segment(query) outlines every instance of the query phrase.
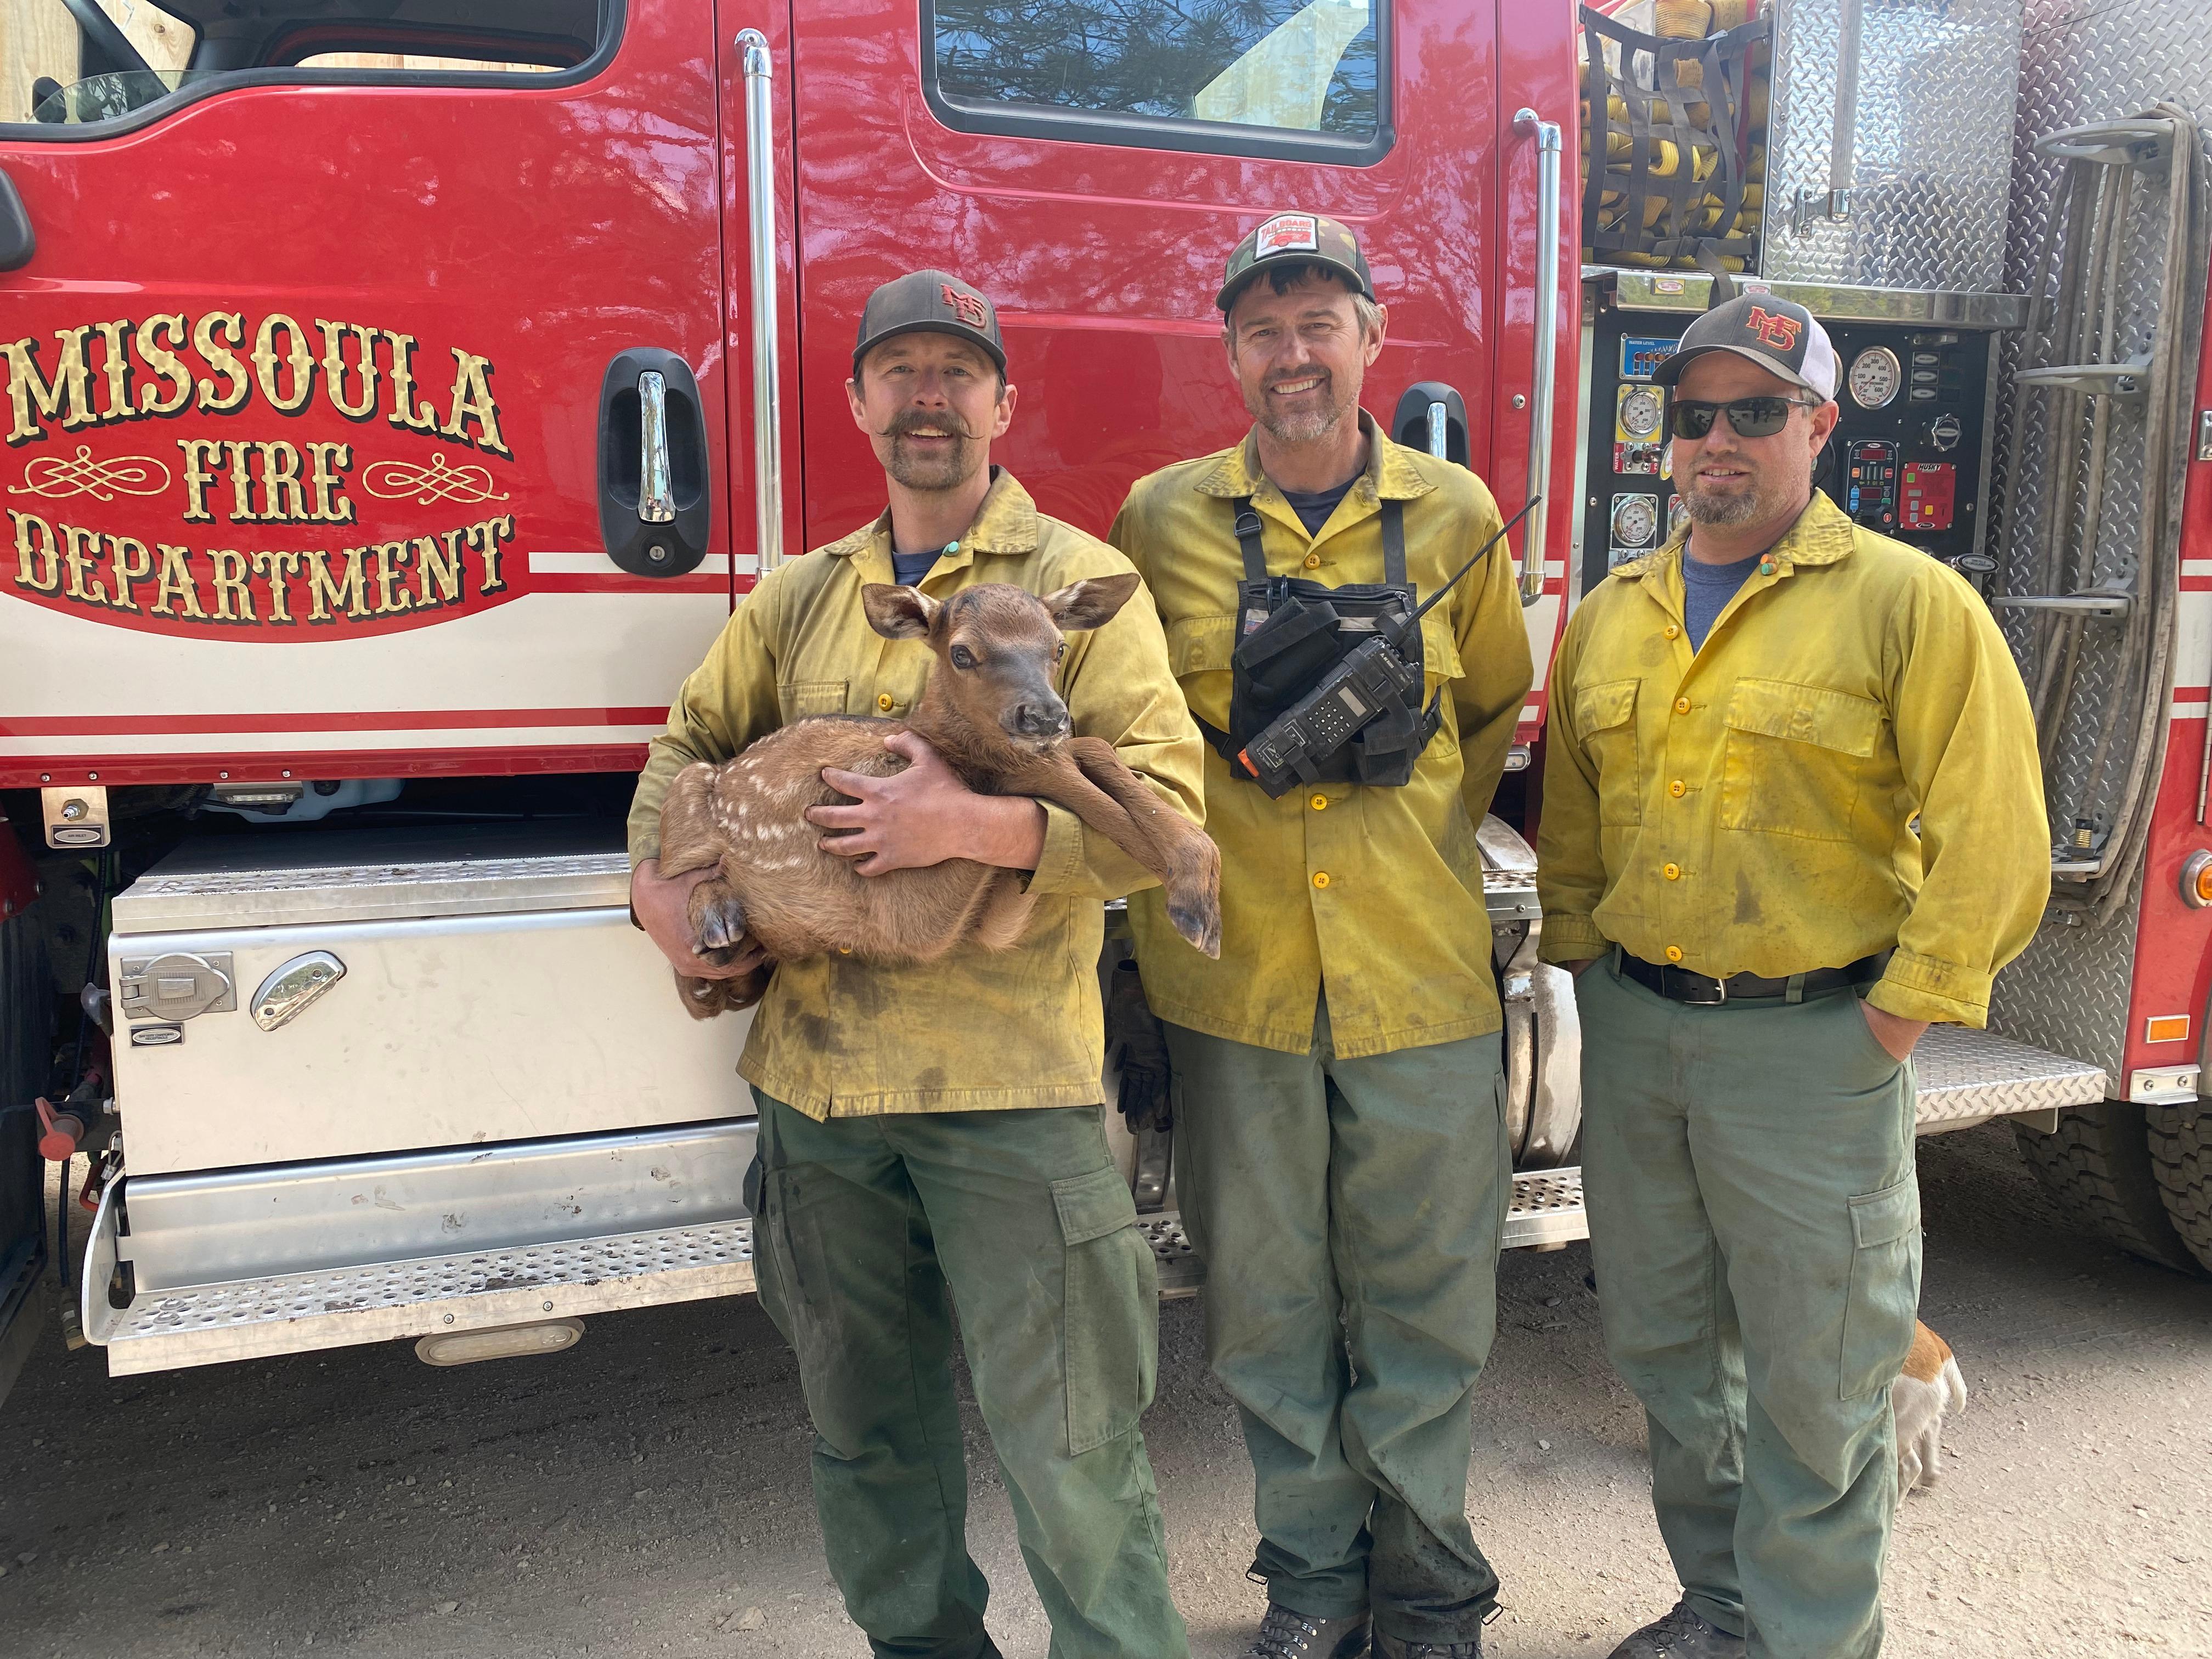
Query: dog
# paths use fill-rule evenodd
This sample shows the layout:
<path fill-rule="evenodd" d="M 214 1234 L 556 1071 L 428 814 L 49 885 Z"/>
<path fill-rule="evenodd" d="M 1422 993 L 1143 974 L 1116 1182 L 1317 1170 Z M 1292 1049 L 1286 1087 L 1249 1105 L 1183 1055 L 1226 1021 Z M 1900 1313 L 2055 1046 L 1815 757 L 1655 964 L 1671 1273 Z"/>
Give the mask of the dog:
<path fill-rule="evenodd" d="M 1941 1436 L 1947 1418 L 1963 1410 L 1968 1396 L 1962 1375 L 1951 1347 L 1923 1322 L 1916 1321 L 1915 1336 L 1902 1371 L 1892 1386 L 1891 1397 L 1895 1421 L 1900 1498 L 1920 1486 L 1933 1487 L 1942 1473 Z"/>

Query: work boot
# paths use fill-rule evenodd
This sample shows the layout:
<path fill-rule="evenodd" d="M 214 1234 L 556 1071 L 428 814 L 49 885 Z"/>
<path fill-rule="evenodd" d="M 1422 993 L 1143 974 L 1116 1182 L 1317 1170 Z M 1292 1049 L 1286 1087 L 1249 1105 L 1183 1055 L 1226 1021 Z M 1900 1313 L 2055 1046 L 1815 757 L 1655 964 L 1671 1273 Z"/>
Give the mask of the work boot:
<path fill-rule="evenodd" d="M 1405 1640 L 1377 1632 L 1374 1638 L 1373 1659 L 1481 1659 L 1482 1650 L 1479 1634 L 1466 1642 L 1438 1644 L 1419 1640 Z"/>
<path fill-rule="evenodd" d="M 1613 1650 L 1608 1659 L 1744 1659 L 1747 1648 L 1744 1638 L 1720 1630 L 1694 1611 L 1686 1598 L 1661 1619 L 1633 1632 Z"/>
<path fill-rule="evenodd" d="M 1316 1618 L 1271 1602 L 1247 1659 L 1354 1659 L 1368 1650 L 1370 1617 L 1365 1613 L 1334 1618 Z"/>

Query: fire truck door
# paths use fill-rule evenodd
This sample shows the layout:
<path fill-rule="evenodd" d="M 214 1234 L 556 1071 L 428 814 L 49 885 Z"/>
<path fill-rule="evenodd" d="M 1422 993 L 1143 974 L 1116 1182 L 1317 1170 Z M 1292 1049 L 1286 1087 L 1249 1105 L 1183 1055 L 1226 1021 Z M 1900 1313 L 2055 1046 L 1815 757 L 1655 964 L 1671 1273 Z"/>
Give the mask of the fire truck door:
<path fill-rule="evenodd" d="M 1278 212 L 1326 213 L 1356 228 L 1389 313 L 1388 342 L 1362 396 L 1384 426 L 1409 385 L 1436 380 L 1456 389 L 1467 407 L 1466 453 L 1510 513 L 1523 497 L 1529 411 L 1530 144 L 1512 131 L 1516 105 L 1537 94 L 1518 82 L 1501 92 L 1499 64 L 1543 78 L 1547 118 L 1573 125 L 1571 8 L 1565 4 L 1468 5 L 1464 0 L 1261 0 L 1231 9 L 1101 9 L 1083 0 L 858 0 L 839 8 L 799 8 L 795 21 L 802 394 L 808 411 L 805 507 L 811 542 L 841 534 L 881 509 L 879 473 L 842 404 L 855 321 L 871 288 L 914 268 L 944 265 L 981 286 L 997 301 L 1020 403 L 1012 428 L 995 452 L 1048 511 L 1102 534 L 1139 475 L 1233 442 L 1249 422 L 1224 362 L 1214 299 L 1228 252 L 1245 233 Z"/>
<path fill-rule="evenodd" d="M 711 459 L 726 450 L 716 38 L 713 9 L 685 0 L 467 0 L 396 8 L 387 0 L 129 0 L 106 5 L 0 0 L 0 161 L 37 238 L 29 262 L 0 274 L 0 784 L 303 779 L 633 768 L 731 604 L 731 513 Z"/>

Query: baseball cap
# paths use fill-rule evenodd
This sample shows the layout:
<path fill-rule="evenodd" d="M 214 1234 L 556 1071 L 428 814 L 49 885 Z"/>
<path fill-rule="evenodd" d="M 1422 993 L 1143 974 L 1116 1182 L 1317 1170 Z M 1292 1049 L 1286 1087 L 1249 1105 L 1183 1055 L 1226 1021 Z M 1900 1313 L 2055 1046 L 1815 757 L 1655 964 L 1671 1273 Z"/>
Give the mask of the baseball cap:
<path fill-rule="evenodd" d="M 906 334 L 927 331 L 943 332 L 971 341 L 988 355 L 1003 376 L 1008 366 L 994 305 L 980 290 L 959 277 L 942 270 L 929 269 L 912 272 L 879 286 L 870 295 L 863 311 L 853 360 L 855 376 L 866 351 L 886 340 Z"/>
<path fill-rule="evenodd" d="M 1661 385 L 1673 386 L 1690 361 L 1715 351 L 1733 353 L 1809 392 L 1824 402 L 1832 400 L 1839 376 L 1838 356 L 1826 331 L 1804 307 L 1765 293 L 1750 293 L 1705 312 L 1683 332 L 1678 350 L 1658 367 L 1652 378 Z"/>
<path fill-rule="evenodd" d="M 1372 301 L 1376 298 L 1367 263 L 1352 233 L 1338 221 L 1310 213 L 1284 211 L 1267 219 L 1237 245 L 1227 264 L 1225 279 L 1217 296 L 1217 307 L 1225 315 L 1231 308 L 1236 295 L 1256 270 L 1269 264 L 1317 264 L 1339 273 L 1356 292 Z"/>

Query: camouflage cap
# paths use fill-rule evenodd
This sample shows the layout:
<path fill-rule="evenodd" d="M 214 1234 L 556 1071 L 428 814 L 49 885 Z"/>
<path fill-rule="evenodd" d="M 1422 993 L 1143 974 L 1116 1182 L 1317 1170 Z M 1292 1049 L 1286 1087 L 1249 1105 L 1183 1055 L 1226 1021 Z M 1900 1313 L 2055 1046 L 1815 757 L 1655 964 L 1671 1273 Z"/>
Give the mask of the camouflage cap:
<path fill-rule="evenodd" d="M 855 376 L 865 355 L 878 343 L 899 336 L 921 331 L 943 332 L 971 341 L 987 353 L 1003 376 L 1008 364 L 994 306 L 979 289 L 951 272 L 931 269 L 915 271 L 882 284 L 871 294 L 865 306 L 853 359 Z"/>
<path fill-rule="evenodd" d="M 1340 274 L 1356 292 L 1373 301 L 1376 298 L 1367 263 L 1353 234 L 1338 221 L 1310 213 L 1285 212 L 1270 216 L 1239 243 L 1229 260 L 1224 283 L 1217 296 L 1217 306 L 1224 315 L 1231 309 L 1236 296 L 1256 271 L 1269 264 L 1317 264 Z"/>

